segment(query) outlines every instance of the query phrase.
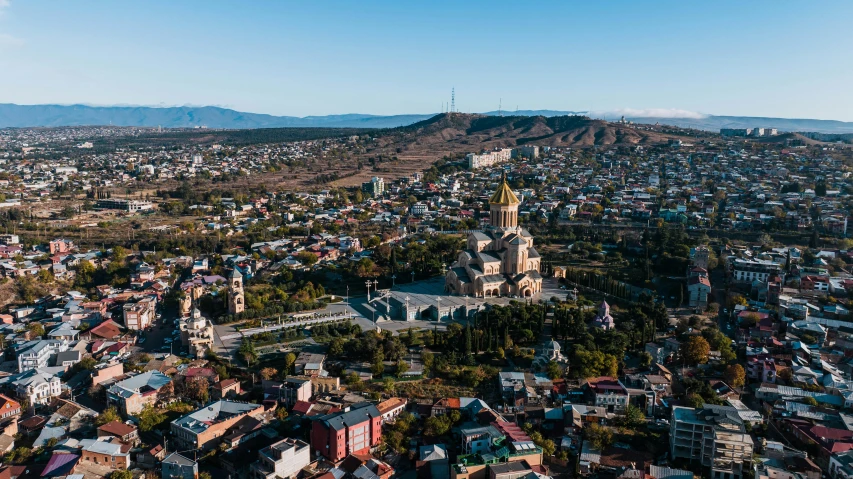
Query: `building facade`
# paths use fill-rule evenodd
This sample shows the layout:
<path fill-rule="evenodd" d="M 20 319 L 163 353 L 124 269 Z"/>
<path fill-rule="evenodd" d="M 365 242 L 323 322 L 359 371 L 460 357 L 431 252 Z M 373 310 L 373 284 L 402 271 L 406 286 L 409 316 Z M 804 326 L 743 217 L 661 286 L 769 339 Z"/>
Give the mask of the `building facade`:
<path fill-rule="evenodd" d="M 533 246 L 533 238 L 527 230 L 518 226 L 518 210 L 520 202 L 507 183 L 504 176 L 499 187 L 490 200 L 490 226 L 482 232 L 469 233 L 466 250 L 462 251 L 446 276 L 445 291 L 458 295 L 469 295 L 477 297 L 490 297 L 508 295 L 523 297 L 530 297 L 541 291 L 542 279 L 540 272 L 540 256 Z"/>
<path fill-rule="evenodd" d="M 741 479 L 752 466 L 753 442 L 751 436 L 747 433 L 743 421 L 734 407 L 707 404 L 701 409 L 673 406 L 670 429 L 671 458 L 683 458 L 700 463 L 710 471 L 707 477 L 714 479 Z"/>
<path fill-rule="evenodd" d="M 312 424 L 311 437 L 311 446 L 320 454 L 329 460 L 336 463 L 341 461 L 349 455 L 367 453 L 381 441 L 381 414 L 375 405 L 366 402 L 353 405 L 343 411 L 315 418 Z"/>
<path fill-rule="evenodd" d="M 125 327 L 130 330 L 144 330 L 154 322 L 156 311 L 156 298 L 150 296 L 133 303 L 127 303 L 123 305 L 123 312 Z"/>

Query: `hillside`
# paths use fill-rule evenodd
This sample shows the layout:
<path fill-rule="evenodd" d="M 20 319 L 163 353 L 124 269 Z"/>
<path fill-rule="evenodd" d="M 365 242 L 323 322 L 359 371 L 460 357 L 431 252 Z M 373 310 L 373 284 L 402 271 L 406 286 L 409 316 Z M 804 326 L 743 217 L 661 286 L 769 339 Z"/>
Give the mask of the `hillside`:
<path fill-rule="evenodd" d="M 565 146 L 569 147 L 650 144 L 662 143 L 675 136 L 645 129 L 611 123 L 582 116 L 494 116 L 455 113 L 442 114 L 397 130 L 403 133 L 402 141 L 407 142 L 409 148 L 442 145 L 455 151 L 476 151 L 484 148 L 511 147 L 532 143 L 542 146 Z"/>

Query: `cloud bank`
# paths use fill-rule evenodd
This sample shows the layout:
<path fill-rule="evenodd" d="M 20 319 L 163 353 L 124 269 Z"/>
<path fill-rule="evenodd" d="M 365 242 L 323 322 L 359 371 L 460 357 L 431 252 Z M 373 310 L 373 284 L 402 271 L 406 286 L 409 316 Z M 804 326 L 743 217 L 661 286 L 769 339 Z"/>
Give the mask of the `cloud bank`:
<path fill-rule="evenodd" d="M 594 117 L 606 117 L 624 116 L 627 118 L 672 118 L 695 119 L 703 119 L 708 117 L 709 115 L 693 111 L 678 109 L 655 108 L 647 109 L 640 109 L 624 108 L 607 111 L 591 111 L 589 114 Z"/>

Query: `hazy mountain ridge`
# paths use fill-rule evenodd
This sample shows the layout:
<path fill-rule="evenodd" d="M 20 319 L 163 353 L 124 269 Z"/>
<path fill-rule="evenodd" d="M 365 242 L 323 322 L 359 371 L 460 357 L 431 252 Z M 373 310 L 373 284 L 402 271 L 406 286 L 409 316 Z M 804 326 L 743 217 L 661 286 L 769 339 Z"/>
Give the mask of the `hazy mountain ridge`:
<path fill-rule="evenodd" d="M 13 127 L 48 127 L 94 125 L 136 126 L 169 128 L 206 126 L 210 128 L 241 129 L 293 127 L 359 128 L 391 128 L 410 125 L 433 118 L 436 114 L 412 114 L 390 115 L 349 114 L 299 117 L 248 113 L 225 108 L 208 106 L 202 107 L 91 106 L 85 105 L 32 105 L 0 104 L 0 128 Z M 625 117 L 628 121 L 650 124 L 657 123 L 716 132 L 721 128 L 748 128 L 761 127 L 793 132 L 853 133 L 853 122 L 827 120 L 707 115 L 701 118 L 635 117 Z M 485 112 L 484 116 L 509 116 L 547 117 L 586 115 L 583 111 L 533 110 Z M 615 114 L 607 119 L 614 120 L 619 116 Z"/>

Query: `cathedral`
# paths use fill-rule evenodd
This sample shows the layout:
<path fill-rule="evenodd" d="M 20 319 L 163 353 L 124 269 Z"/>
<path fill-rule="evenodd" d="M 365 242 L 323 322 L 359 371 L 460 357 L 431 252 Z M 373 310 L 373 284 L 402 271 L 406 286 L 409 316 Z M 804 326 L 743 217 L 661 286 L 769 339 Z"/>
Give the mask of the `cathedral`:
<path fill-rule="evenodd" d="M 446 276 L 445 290 L 451 294 L 484 297 L 504 296 L 509 295 L 523 297 L 529 297 L 541 291 L 542 278 L 539 272 L 540 266 L 540 256 L 533 246 L 533 238 L 528 231 L 518 226 L 518 209 L 520 202 L 507 183 L 504 175 L 499 187 L 490 200 L 490 226 L 483 231 L 468 234 L 466 250 L 462 251 Z"/>

